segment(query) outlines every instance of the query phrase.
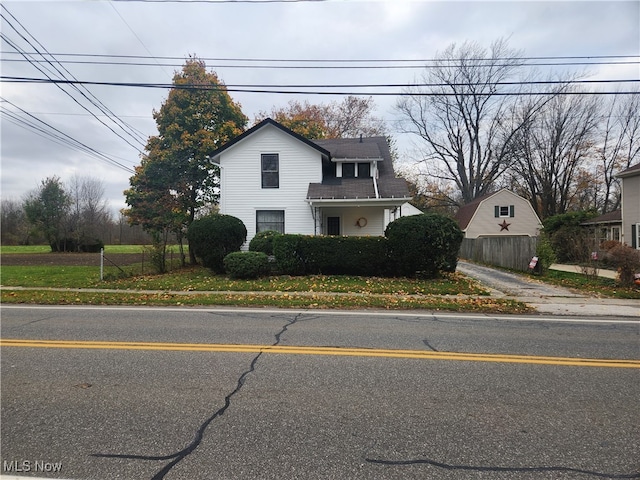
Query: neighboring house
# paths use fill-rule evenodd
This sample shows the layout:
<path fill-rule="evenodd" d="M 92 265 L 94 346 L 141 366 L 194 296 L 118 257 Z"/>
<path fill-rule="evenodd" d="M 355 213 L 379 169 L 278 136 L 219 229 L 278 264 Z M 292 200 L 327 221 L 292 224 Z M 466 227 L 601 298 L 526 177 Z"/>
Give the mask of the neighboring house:
<path fill-rule="evenodd" d="M 497 192 L 480 197 L 459 209 L 455 218 L 461 228 L 465 234 L 465 238 L 521 236 L 537 237 L 542 227 L 541 221 L 528 200 L 506 189 L 503 189 Z"/>
<path fill-rule="evenodd" d="M 243 221 L 248 231 L 247 242 L 257 233 L 264 230 L 313 235 L 382 235 L 388 223 L 400 217 L 402 207 L 410 198 L 405 180 L 395 177 L 387 141 L 384 137 L 320 140 L 309 140 L 268 118 L 221 147 L 212 156 L 212 161 L 220 166 L 220 213 L 235 216 Z"/>
<path fill-rule="evenodd" d="M 400 206 L 400 216 L 403 217 L 407 216 L 420 215 L 425 213 L 410 203 L 406 202 Z"/>
<path fill-rule="evenodd" d="M 622 215 L 621 210 L 615 210 L 615 211 L 604 214 L 581 223 L 581 225 L 590 228 L 594 241 L 594 245 L 596 249 L 605 241 L 612 240 L 620 242 L 622 238 Z"/>
<path fill-rule="evenodd" d="M 621 178 L 622 186 L 622 210 L 621 214 L 622 228 L 622 236 L 621 241 L 636 249 L 640 249 L 640 162 L 619 173 L 616 177 Z"/>

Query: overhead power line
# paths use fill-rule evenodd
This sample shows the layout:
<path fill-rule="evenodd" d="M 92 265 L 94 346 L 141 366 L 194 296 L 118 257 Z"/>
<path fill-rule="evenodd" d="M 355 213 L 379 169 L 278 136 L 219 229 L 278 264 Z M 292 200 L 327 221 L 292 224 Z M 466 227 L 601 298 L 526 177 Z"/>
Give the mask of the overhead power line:
<path fill-rule="evenodd" d="M 223 57 L 197 57 L 200 61 L 216 63 L 207 66 L 211 68 L 223 68 L 294 69 L 401 69 L 450 68 L 459 67 L 463 59 L 315 59 L 302 58 L 294 59 Z M 543 66 L 592 66 L 615 65 L 640 65 L 640 56 L 610 55 L 608 56 L 553 56 L 519 57 L 477 58 L 471 63 L 465 60 L 465 68 L 479 68 L 490 65 L 500 66 L 505 62 L 519 62 L 520 66 L 538 67 Z M 143 66 L 178 67 L 184 65 L 185 57 L 159 56 L 91 54 L 73 53 L 55 53 L 56 58 L 69 58 L 63 63 L 76 64 Z M 23 59 L 2 58 L 6 62 L 25 62 Z M 11 55 L 16 53 L 2 50 L 1 55 Z M 146 59 L 150 62 L 139 62 Z"/>
<path fill-rule="evenodd" d="M 58 144 L 86 153 L 103 162 L 121 169 L 130 173 L 134 173 L 134 169 L 119 162 L 112 157 L 97 150 L 76 139 L 30 113 L 5 98 L 0 98 L 3 104 L 7 104 L 14 108 L 14 112 L 0 105 L 0 110 L 3 116 L 13 123 L 21 127 L 31 131 Z"/>
<path fill-rule="evenodd" d="M 191 84 L 178 84 L 135 82 L 113 82 L 58 80 L 46 78 L 0 76 L 0 81 L 15 83 L 34 83 L 39 84 L 59 83 L 63 84 L 77 82 L 88 85 L 95 85 L 121 87 L 225 91 L 232 92 L 281 94 L 352 95 L 422 96 L 465 95 L 465 92 L 450 92 L 437 89 L 468 87 L 473 85 L 466 83 L 425 83 L 403 84 L 337 84 L 333 85 L 303 84 L 286 85 L 246 84 L 213 85 Z M 496 86 L 512 87 L 517 86 L 557 86 L 607 84 L 640 84 L 640 79 L 604 79 L 602 80 L 545 81 L 497 82 Z M 431 88 L 431 91 L 373 91 L 363 92 L 330 90 L 339 88 L 348 88 L 352 89 L 369 88 Z M 595 94 L 607 95 L 629 93 L 639 93 L 635 91 L 565 91 L 564 94 L 574 95 Z M 498 96 L 535 95 L 544 95 L 550 92 L 497 91 L 491 94 Z M 313 90 L 299 90 L 301 89 L 315 89 Z"/>
<path fill-rule="evenodd" d="M 145 144 L 144 134 L 119 118 L 107 107 L 75 77 L 16 19 L 3 4 L 2 8 L 20 28 L 16 27 L 13 22 L 2 13 L 0 16 L 11 28 L 35 53 L 27 53 L 3 33 L 0 33 L 1 38 L 27 61 L 31 64 L 77 104 L 102 124 L 132 147 L 139 151 Z M 105 115 L 118 128 L 137 144 L 136 146 L 109 125 L 84 104 L 84 99 Z M 69 91 L 60 86 L 68 83 L 80 97 L 76 97 Z M 33 55 L 41 57 L 44 62 L 44 67 L 39 66 L 40 60 Z M 81 85 L 82 90 L 76 86 Z M 60 84 L 54 80 L 60 80 Z M 57 79 L 51 77 L 58 77 Z"/>

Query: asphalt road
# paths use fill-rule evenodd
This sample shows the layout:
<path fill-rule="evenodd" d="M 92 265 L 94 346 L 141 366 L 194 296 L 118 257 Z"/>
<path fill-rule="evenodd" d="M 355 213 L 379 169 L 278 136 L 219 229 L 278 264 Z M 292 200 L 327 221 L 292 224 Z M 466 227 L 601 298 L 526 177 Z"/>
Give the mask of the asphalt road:
<path fill-rule="evenodd" d="M 640 362 L 621 362 L 640 358 L 640 324 L 632 321 L 430 314 L 353 312 L 308 312 L 226 309 L 39 307 L 3 306 L 1 332 L 1 457 L 4 474 L 77 479 L 259 479 L 397 479 L 549 479 L 640 478 L 640 367 Z M 22 346 L 7 346 L 8 339 L 25 340 Z"/>

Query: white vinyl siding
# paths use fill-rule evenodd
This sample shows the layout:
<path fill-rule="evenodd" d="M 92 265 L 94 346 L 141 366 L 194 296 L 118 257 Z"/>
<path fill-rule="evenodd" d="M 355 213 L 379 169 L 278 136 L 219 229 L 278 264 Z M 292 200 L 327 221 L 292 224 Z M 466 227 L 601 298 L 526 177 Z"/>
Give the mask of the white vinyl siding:
<path fill-rule="evenodd" d="M 322 210 L 323 223 L 322 234 L 328 234 L 328 217 L 340 217 L 340 234 L 347 236 L 380 236 L 384 234 L 384 208 L 368 207 L 357 207 L 329 208 L 324 207 Z M 361 219 L 365 219 L 366 225 L 360 227 L 357 222 Z"/>
<path fill-rule="evenodd" d="M 221 174 L 220 212 L 241 219 L 247 228 L 247 245 L 256 233 L 256 211 L 261 210 L 273 210 L 284 211 L 285 222 L 284 231 L 288 233 L 314 234 L 314 220 L 306 198 L 309 183 L 322 182 L 322 167 L 320 153 L 312 148 L 275 127 L 268 125 L 245 138 L 222 153 L 220 158 Z M 278 154 L 279 188 L 262 188 L 262 154 Z"/>
<path fill-rule="evenodd" d="M 622 220 L 623 224 L 622 241 L 635 249 L 640 249 L 640 174 L 622 178 Z"/>

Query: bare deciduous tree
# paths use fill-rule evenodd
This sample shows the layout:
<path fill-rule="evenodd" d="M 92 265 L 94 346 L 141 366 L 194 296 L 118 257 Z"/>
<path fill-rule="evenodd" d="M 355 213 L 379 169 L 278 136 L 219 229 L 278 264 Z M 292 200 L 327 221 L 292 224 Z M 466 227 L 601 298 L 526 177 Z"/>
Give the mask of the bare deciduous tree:
<path fill-rule="evenodd" d="M 71 206 L 69 214 L 69 229 L 78 246 L 87 241 L 91 242 L 104 237 L 104 233 L 112 221 L 104 195 L 105 191 L 103 182 L 98 179 L 89 177 L 81 177 L 76 175 L 68 182 L 67 190 L 71 200 Z"/>
<path fill-rule="evenodd" d="M 423 77 L 423 83 L 432 87 L 410 88 L 396 106 L 403 118 L 402 130 L 419 136 L 424 147 L 423 158 L 430 176 L 455 184 L 464 204 L 495 189 L 496 182 L 508 167 L 513 156 L 511 150 L 511 139 L 520 126 L 513 124 L 513 107 L 514 97 L 500 95 L 501 83 L 513 78 L 522 65 L 520 52 L 510 49 L 505 40 L 497 40 L 488 50 L 475 43 L 465 43 L 460 46 L 452 45 L 438 56 L 435 65 L 427 70 Z M 452 198 L 451 203 L 460 203 Z"/>
<path fill-rule="evenodd" d="M 612 96 L 605 112 L 602 129 L 602 138 L 597 157 L 598 172 L 602 182 L 602 191 L 599 196 L 601 201 L 600 210 L 605 213 L 618 209 L 621 201 L 619 180 L 614 175 L 635 163 L 640 156 L 640 91 L 636 93 Z"/>
<path fill-rule="evenodd" d="M 583 94 L 585 95 L 568 95 L 560 94 L 552 96 L 539 113 L 529 116 L 529 121 L 518 131 L 515 142 L 517 146 L 513 170 L 524 186 L 528 197 L 539 216 L 543 218 L 566 212 L 573 202 L 581 169 L 593 153 L 597 136 L 598 117 L 600 102 L 598 96 Z"/>
<path fill-rule="evenodd" d="M 0 229 L 0 237 L 2 245 L 28 245 L 32 241 L 37 241 L 40 239 L 32 231 L 27 220 L 25 212 L 21 203 L 17 201 L 9 199 L 3 199 L 1 203 L 0 214 L 1 214 Z"/>

